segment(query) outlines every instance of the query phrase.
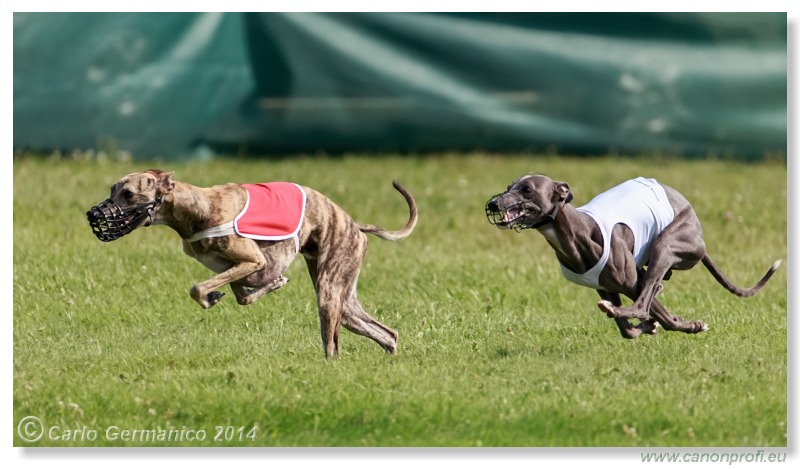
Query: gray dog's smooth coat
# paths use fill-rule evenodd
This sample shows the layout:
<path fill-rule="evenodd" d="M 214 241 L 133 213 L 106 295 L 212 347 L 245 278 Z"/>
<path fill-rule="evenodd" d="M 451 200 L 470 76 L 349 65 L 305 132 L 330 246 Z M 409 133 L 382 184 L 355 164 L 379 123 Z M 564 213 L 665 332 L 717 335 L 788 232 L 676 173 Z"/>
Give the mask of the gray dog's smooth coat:
<path fill-rule="evenodd" d="M 701 261 L 718 282 L 729 291 L 741 297 L 750 297 L 762 288 L 780 265 L 780 261 L 776 262 L 754 287 L 742 290 L 727 279 L 711 260 L 706 252 L 700 222 L 692 206 L 679 192 L 660 183 L 675 218 L 651 240 L 645 266 L 638 267 L 633 255 L 635 239 L 629 227 L 621 223 L 616 224 L 610 234 L 610 251 L 606 265 L 599 273 L 599 308 L 615 321 L 623 337 L 633 339 L 644 333 L 655 334 L 658 323 L 666 329 L 694 333 L 706 331 L 708 326 L 700 321 L 687 321 L 670 313 L 655 297 L 663 288 L 661 281 L 670 279 L 673 270 L 689 270 Z M 501 228 L 533 228 L 540 232 L 553 249 L 561 265 L 578 274 L 585 273 L 597 264 L 604 252 L 604 238 L 596 221 L 570 204 L 572 193 L 568 183 L 555 181 L 543 175 L 535 174 L 520 177 L 509 185 L 506 191 L 490 199 L 485 206 L 489 221 Z M 622 307 L 621 294 L 634 301 L 629 307 Z M 628 319 L 637 319 L 641 322 L 633 327 Z"/>
<path fill-rule="evenodd" d="M 304 258 L 316 292 L 323 345 L 328 358 L 338 356 L 340 326 L 376 341 L 388 352 L 394 354 L 397 349 L 397 332 L 368 315 L 356 297 L 357 278 L 367 251 L 367 233 L 392 241 L 400 240 L 410 235 L 416 225 L 417 213 L 415 201 L 408 191 L 395 181 L 393 185 L 404 197 L 409 207 L 409 221 L 399 231 L 387 231 L 377 226 L 358 223 L 328 198 L 311 188 L 303 187 L 306 194 L 305 216 L 296 240 L 267 241 L 250 239 L 235 234 L 189 241 L 194 234 L 231 221 L 242 211 L 247 199 L 247 192 L 241 185 L 232 183 L 204 188 L 173 180 L 171 171 L 150 170 L 126 175 L 113 185 L 109 201 L 124 210 L 128 207 L 155 206 L 148 222 L 139 222 L 132 229 L 149 224 L 167 225 L 182 237 L 184 252 L 218 274 L 191 287 L 190 296 L 204 308 L 211 308 L 224 295 L 216 290 L 229 283 L 238 303 L 244 305 L 252 303 L 264 294 L 281 287 L 288 281 L 283 274 L 297 254 L 296 241 Z"/>

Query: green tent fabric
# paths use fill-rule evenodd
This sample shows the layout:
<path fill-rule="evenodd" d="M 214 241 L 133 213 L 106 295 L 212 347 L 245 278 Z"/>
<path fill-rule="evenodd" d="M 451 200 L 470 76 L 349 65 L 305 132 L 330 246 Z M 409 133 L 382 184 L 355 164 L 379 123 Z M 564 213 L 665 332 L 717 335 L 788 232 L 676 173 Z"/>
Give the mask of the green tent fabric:
<path fill-rule="evenodd" d="M 177 158 L 206 152 L 264 155 L 315 152 L 555 151 L 576 154 L 666 154 L 754 159 L 786 153 L 787 79 L 787 26 L 785 13 L 501 13 L 490 14 L 376 13 L 323 14 L 317 13 L 14 13 L 14 147 L 39 150 L 86 148 L 126 149 L 138 156 Z"/>

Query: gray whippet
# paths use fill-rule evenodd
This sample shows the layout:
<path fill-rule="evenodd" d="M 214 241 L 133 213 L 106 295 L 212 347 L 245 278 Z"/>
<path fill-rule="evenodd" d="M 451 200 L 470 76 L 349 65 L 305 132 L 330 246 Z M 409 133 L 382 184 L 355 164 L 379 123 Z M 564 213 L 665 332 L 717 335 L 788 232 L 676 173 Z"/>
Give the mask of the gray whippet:
<path fill-rule="evenodd" d="M 218 274 L 190 288 L 190 296 L 205 309 L 214 306 L 224 296 L 217 289 L 229 283 L 239 305 L 246 305 L 286 284 L 288 279 L 282 275 L 298 253 L 303 255 L 316 292 L 322 340 L 327 358 L 338 356 L 340 326 L 375 341 L 391 354 L 397 351 L 397 332 L 368 315 L 356 297 L 357 278 L 367 252 L 367 233 L 392 241 L 403 239 L 411 234 L 417 222 L 417 207 L 411 194 L 395 180 L 393 184 L 406 200 L 410 213 L 408 223 L 399 231 L 387 231 L 377 226 L 358 223 L 332 201 L 313 189 L 286 183 L 244 185 L 232 183 L 204 188 L 173 180 L 171 171 L 150 170 L 127 175 L 112 185 L 110 198 L 86 212 L 94 233 L 102 241 L 113 241 L 141 226 L 167 225 L 181 235 L 184 252 Z M 242 216 L 258 196 L 290 200 L 294 205 L 294 222 L 285 233 L 254 234 L 242 226 Z M 266 186 L 267 192 L 258 192 L 254 186 Z M 267 205 L 265 215 L 278 209 Z"/>
<path fill-rule="evenodd" d="M 542 174 L 529 174 L 521 177 L 511 183 L 504 192 L 490 198 L 485 207 L 487 217 L 491 223 L 501 228 L 532 229 L 539 231 L 554 250 L 564 276 L 574 283 L 596 289 L 600 296 L 599 308 L 615 321 L 623 337 L 633 339 L 643 333 L 654 334 L 659 324 L 668 330 L 695 333 L 709 330 L 704 322 L 684 320 L 670 313 L 655 297 L 663 288 L 661 281 L 670 279 L 673 270 L 689 270 L 700 261 L 721 285 L 736 296 L 749 297 L 758 292 L 768 281 L 780 264 L 777 260 L 756 285 L 748 289 L 738 287 L 725 277 L 707 255 L 700 222 L 690 203 L 677 191 L 652 179 L 638 178 L 623 183 L 597 196 L 585 206 L 576 208 L 571 205 L 572 193 L 567 183 L 554 181 Z M 634 301 L 629 307 L 622 307 L 621 294 Z M 631 325 L 629 319 L 640 320 L 636 326 Z"/>

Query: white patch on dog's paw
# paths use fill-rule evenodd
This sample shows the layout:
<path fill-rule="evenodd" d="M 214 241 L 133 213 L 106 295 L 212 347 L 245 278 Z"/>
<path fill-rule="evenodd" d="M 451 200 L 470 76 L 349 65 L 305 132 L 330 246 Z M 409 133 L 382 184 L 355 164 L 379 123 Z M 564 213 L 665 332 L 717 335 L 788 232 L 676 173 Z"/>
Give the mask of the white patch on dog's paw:
<path fill-rule="evenodd" d="M 611 318 L 615 317 L 615 306 L 610 301 L 606 300 L 600 300 L 597 304 L 600 309 L 604 312 Z"/>
<path fill-rule="evenodd" d="M 641 331 L 646 334 L 653 335 L 657 334 L 658 333 L 659 323 L 657 322 L 649 323 L 645 323 L 643 322 L 638 326 Z"/>

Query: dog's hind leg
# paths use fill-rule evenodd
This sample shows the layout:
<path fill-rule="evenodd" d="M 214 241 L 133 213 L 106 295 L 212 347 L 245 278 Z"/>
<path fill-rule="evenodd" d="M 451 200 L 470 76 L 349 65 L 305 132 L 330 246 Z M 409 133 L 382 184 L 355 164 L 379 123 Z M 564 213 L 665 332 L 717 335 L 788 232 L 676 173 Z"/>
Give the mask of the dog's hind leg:
<path fill-rule="evenodd" d="M 318 309 L 320 324 L 321 337 L 325 351 L 325 357 L 329 359 L 338 357 L 339 351 L 339 332 L 342 324 L 342 320 L 344 305 L 344 296 L 340 286 L 334 284 L 322 276 L 318 280 L 319 282 L 317 291 Z"/>
<path fill-rule="evenodd" d="M 338 336 L 340 325 L 354 333 L 370 338 L 382 346 L 389 353 L 395 353 L 397 348 L 397 332 L 368 315 L 356 297 L 357 279 L 367 251 L 367 239 L 362 233 L 353 236 L 354 242 L 342 251 L 337 251 L 335 255 L 322 256 L 318 259 L 306 257 L 307 266 L 317 293 L 322 338 L 328 359 L 338 355 Z"/>
<path fill-rule="evenodd" d="M 352 277 L 347 279 L 349 287 L 347 296 L 344 302 L 342 325 L 351 332 L 367 337 L 378 343 L 386 351 L 391 354 L 395 354 L 397 350 L 397 344 L 398 332 L 373 318 L 364 310 L 357 297 L 357 290 L 358 276 L 366 256 L 367 250 L 367 239 L 362 235 L 357 237 L 359 241 L 355 250 L 349 258 L 352 271 Z"/>
<path fill-rule="evenodd" d="M 650 248 L 650 259 L 646 269 L 637 286 L 637 293 L 632 305 L 626 308 L 621 308 L 606 302 L 597 303 L 602 310 L 613 317 L 647 319 L 652 311 L 657 314 L 657 319 L 665 329 L 674 330 L 690 333 L 698 332 L 696 322 L 675 319 L 662 307 L 652 308 L 656 297 L 663 289 L 662 281 L 674 270 L 687 270 L 698 264 L 705 254 L 705 245 L 701 236 L 702 231 L 699 221 L 688 203 L 683 210 L 678 213 L 672 223 L 657 236 Z"/>
<path fill-rule="evenodd" d="M 353 284 L 353 276 L 358 271 L 349 267 L 349 260 L 342 257 L 332 261 L 328 259 L 322 260 L 307 257 L 306 261 L 317 295 L 317 301 L 321 335 L 326 358 L 330 359 L 338 357 L 339 345 L 339 333 L 342 323 L 344 304 L 347 293 Z"/>
<path fill-rule="evenodd" d="M 670 313 L 658 300 L 653 299 L 651 306 L 651 313 L 666 330 L 677 331 L 688 333 L 696 333 L 708 331 L 708 326 L 701 321 L 691 320 L 685 320 Z"/>
<path fill-rule="evenodd" d="M 358 300 L 356 294 L 356 288 L 354 284 L 351 294 L 344 304 L 344 312 L 342 325 L 351 332 L 367 337 L 375 341 L 390 354 L 395 354 L 397 350 L 397 345 L 398 333 L 393 329 L 383 324 L 370 316 L 364 309 Z"/>
<path fill-rule="evenodd" d="M 320 289 L 319 266 L 319 262 L 317 257 L 306 255 L 305 260 L 311 281 L 317 295 L 318 313 L 319 315 L 321 336 L 326 358 L 334 358 L 338 356 L 338 339 L 339 325 L 341 321 L 343 306 L 338 295 L 329 292 L 327 288 Z M 338 307 L 334 305 L 334 301 L 338 303 Z M 322 278 L 323 286 L 325 280 Z M 324 293 L 325 299 L 322 298 Z"/>

